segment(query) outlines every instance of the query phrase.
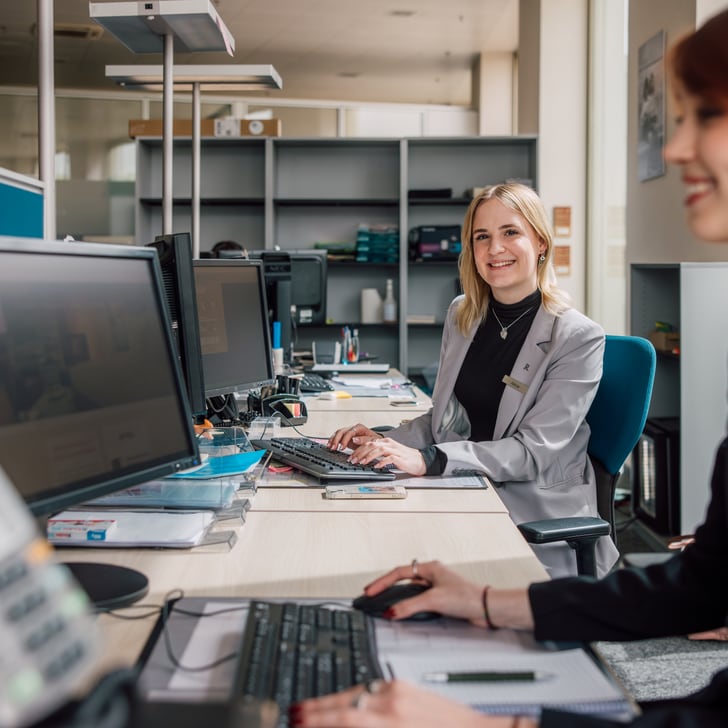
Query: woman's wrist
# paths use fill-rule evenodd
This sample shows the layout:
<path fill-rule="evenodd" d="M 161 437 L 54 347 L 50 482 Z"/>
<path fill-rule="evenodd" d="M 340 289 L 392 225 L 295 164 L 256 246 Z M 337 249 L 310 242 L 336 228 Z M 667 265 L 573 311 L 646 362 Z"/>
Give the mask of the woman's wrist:
<path fill-rule="evenodd" d="M 484 620 L 487 626 L 491 630 L 496 630 L 500 628 L 493 622 L 491 614 L 488 605 L 488 593 L 490 589 L 490 585 L 487 585 L 483 588 L 481 600 L 483 610 L 483 614 Z"/>
<path fill-rule="evenodd" d="M 486 587 L 483 591 L 482 598 L 483 618 L 489 628 L 494 629 L 502 628 L 532 630 L 534 626 L 533 615 L 527 589 L 507 589 Z"/>

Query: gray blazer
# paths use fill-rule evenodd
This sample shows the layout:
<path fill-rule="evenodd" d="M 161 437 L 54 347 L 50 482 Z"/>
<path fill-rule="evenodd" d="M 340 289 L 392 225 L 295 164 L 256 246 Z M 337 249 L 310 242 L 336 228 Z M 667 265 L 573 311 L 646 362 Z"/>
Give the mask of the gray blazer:
<path fill-rule="evenodd" d="M 433 394 L 433 405 L 429 412 L 387 433 L 388 437 L 418 449 L 435 443 L 447 456 L 446 476 L 458 468 L 483 471 L 494 484 L 515 523 L 558 517 L 597 515 L 595 474 L 586 453 L 590 431 L 585 419 L 601 378 L 604 347 L 604 333 L 600 326 L 574 309 L 569 309 L 557 317 L 540 306 L 510 375 L 512 383 L 506 385 L 499 407 L 492 441 L 470 442 L 470 424 L 467 414 L 454 395 L 454 388 L 463 360 L 477 330 L 477 323 L 466 337 L 461 334 L 455 323 L 455 314 L 462 296 L 451 302 L 444 327 L 438 373 Z M 532 547 L 553 578 L 577 573 L 574 552 L 565 542 Z M 597 565 L 600 576 L 607 573 L 619 554 L 611 539 L 603 536 L 597 544 Z"/>

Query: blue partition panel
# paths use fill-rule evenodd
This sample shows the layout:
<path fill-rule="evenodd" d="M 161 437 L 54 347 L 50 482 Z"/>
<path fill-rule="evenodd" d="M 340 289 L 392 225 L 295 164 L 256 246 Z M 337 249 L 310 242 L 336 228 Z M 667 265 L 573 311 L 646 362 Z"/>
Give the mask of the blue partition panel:
<path fill-rule="evenodd" d="M 0 235 L 39 238 L 43 238 L 43 195 L 39 192 L 24 189 L 5 183 L 0 182 Z"/>

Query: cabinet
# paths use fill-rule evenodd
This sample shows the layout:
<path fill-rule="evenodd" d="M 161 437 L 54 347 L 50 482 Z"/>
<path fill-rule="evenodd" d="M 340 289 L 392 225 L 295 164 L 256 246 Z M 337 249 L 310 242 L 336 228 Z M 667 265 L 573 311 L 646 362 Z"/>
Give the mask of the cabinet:
<path fill-rule="evenodd" d="M 697 525 L 703 521 L 710 494 L 709 486 L 716 447 L 726 433 L 727 399 L 728 325 L 725 318 L 728 307 L 728 263 L 632 264 L 630 276 L 630 330 L 633 335 L 646 336 L 654 329 L 656 321 L 668 321 L 680 331 L 680 354 L 676 355 L 658 353 L 655 381 L 649 417 L 680 417 L 680 525 L 682 533 L 692 533 Z"/>
<path fill-rule="evenodd" d="M 318 242 L 355 241 L 358 224 L 396 226 L 400 229 L 399 264 L 332 262 L 328 263 L 327 326 L 299 328 L 296 348 L 308 348 L 312 339 L 336 337 L 342 324 L 358 326 L 362 349 L 413 375 L 437 361 L 442 323 L 448 306 L 457 291 L 457 266 L 456 262 L 413 262 L 408 258 L 408 231 L 419 225 L 461 225 L 472 188 L 513 178 L 536 182 L 537 141 L 535 136 L 505 137 L 386 139 L 299 139 L 287 138 L 203 139 L 201 154 L 201 250 L 208 250 L 218 240 L 233 239 L 250 248 L 306 249 Z M 162 140 L 140 137 L 137 142 L 136 239 L 141 245 L 162 231 Z M 191 140 L 177 137 L 174 143 L 173 229 L 189 230 L 191 214 Z M 399 315 L 398 324 L 360 325 L 360 289 L 374 286 L 384 294 L 386 278 L 394 278 Z M 450 198 L 412 197 L 410 190 L 452 189 Z M 424 317 L 434 318 L 434 323 L 421 323 Z M 416 315 L 420 322 L 407 321 Z"/>

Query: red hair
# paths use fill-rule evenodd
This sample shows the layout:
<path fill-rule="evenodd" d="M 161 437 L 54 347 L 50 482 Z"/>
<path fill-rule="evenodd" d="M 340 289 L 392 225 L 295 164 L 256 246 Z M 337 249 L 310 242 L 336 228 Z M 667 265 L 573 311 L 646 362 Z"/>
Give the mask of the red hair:
<path fill-rule="evenodd" d="M 673 76 L 682 87 L 690 94 L 723 106 L 728 106 L 728 11 L 723 11 L 710 19 L 694 32 L 680 40 L 673 48 L 670 57 Z"/>

